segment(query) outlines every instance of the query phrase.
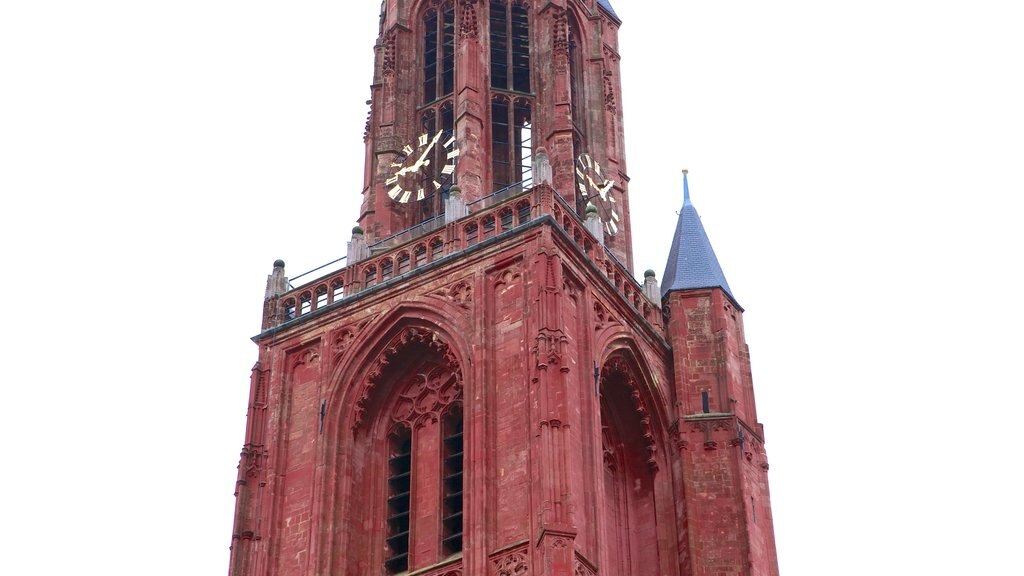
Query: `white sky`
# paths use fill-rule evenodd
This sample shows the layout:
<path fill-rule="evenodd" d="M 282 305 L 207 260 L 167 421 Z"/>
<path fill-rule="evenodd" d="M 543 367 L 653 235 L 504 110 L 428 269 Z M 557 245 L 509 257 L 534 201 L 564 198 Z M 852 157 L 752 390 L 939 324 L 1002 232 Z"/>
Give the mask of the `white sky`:
<path fill-rule="evenodd" d="M 780 563 L 784 576 L 1024 573 L 1017 550 L 1023 538 L 1018 417 L 1023 402 L 1020 347 L 1024 124 L 1024 12 L 1018 2 L 930 0 L 663 2 L 619 0 L 627 138 L 638 272 L 652 267 L 661 275 L 681 198 L 680 168 L 690 168 L 692 196 L 746 316 L 760 416 L 765 426 Z M 174 2 L 25 0 L 0 3 L 0 246 L 7 277 L 0 284 L 4 307 L 0 490 L 0 574 L 224 575 L 231 532 L 235 467 L 243 437 L 249 370 L 255 361 L 264 283 L 274 258 L 284 258 L 292 276 L 341 255 L 359 205 L 364 124 L 379 1 L 178 0 Z"/>

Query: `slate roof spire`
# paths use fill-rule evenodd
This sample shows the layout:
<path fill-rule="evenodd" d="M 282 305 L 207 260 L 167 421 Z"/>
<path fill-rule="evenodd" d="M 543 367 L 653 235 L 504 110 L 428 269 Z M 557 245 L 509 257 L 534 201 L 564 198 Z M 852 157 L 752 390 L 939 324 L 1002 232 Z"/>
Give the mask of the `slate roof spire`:
<path fill-rule="evenodd" d="M 620 20 L 618 16 L 611 5 L 610 0 L 598 0 L 598 4 L 602 7 L 612 16 L 617 20 Z"/>
<path fill-rule="evenodd" d="M 708 288 L 721 288 L 735 304 L 736 299 L 733 295 L 696 210 L 691 201 L 688 184 L 687 170 L 683 170 L 684 201 L 678 220 L 663 278 L 661 291 L 663 297 L 672 291 Z"/>

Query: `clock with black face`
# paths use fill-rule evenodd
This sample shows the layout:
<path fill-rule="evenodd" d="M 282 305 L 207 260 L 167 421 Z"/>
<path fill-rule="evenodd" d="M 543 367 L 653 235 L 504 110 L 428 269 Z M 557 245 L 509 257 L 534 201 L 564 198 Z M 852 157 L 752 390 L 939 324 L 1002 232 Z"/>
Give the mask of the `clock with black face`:
<path fill-rule="evenodd" d="M 614 181 L 606 178 L 603 174 L 600 165 L 587 153 L 583 153 L 576 160 L 576 176 L 578 191 L 585 200 L 595 206 L 608 234 L 615 235 L 618 231 L 620 216 L 620 209 L 614 195 Z"/>
<path fill-rule="evenodd" d="M 447 131 L 442 130 L 432 134 L 427 132 L 420 135 L 416 141 L 403 147 L 401 156 L 390 164 L 391 172 L 385 183 L 388 196 L 399 203 L 422 200 L 440 190 L 455 172 L 455 164 L 459 154 L 455 136 Z"/>

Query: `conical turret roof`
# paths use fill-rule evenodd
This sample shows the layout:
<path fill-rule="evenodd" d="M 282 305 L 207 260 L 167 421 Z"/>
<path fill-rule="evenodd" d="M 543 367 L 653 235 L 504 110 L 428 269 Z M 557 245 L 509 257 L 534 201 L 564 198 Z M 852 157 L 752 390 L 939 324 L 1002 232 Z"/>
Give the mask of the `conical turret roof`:
<path fill-rule="evenodd" d="M 684 171 L 684 203 L 680 212 L 662 282 L 662 297 L 672 291 L 711 288 L 720 288 L 735 302 L 733 295 L 698 214 L 690 199 L 686 171 Z"/>
<path fill-rule="evenodd" d="M 610 0 L 598 0 L 598 4 L 606 10 L 610 14 L 617 19 L 619 18 L 611 5 Z"/>

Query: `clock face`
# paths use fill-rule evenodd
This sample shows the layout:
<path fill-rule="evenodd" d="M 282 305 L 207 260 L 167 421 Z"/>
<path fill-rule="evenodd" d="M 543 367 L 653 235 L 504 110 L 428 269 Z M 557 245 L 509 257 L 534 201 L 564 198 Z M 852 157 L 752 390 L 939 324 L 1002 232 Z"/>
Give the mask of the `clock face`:
<path fill-rule="evenodd" d="M 618 231 L 620 216 L 620 209 L 614 195 L 614 181 L 606 178 L 603 174 L 600 165 L 587 153 L 583 153 L 576 160 L 576 180 L 579 193 L 585 200 L 595 206 L 608 234 L 615 235 Z"/>
<path fill-rule="evenodd" d="M 433 134 L 428 132 L 420 135 L 416 141 L 403 147 L 401 156 L 390 164 L 391 172 L 385 183 L 388 196 L 397 202 L 404 203 L 422 200 L 440 190 L 454 173 L 456 160 L 459 154 L 455 136 L 443 130 Z"/>

